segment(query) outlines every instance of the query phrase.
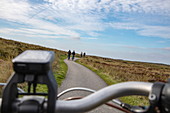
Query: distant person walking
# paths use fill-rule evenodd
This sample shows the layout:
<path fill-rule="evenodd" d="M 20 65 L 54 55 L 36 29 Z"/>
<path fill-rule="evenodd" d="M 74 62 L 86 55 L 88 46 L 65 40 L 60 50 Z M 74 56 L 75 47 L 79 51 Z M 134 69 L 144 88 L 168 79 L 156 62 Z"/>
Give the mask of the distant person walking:
<path fill-rule="evenodd" d="M 83 53 L 81 51 L 81 56 L 80 54 L 81 58 L 83 57 Z"/>
<path fill-rule="evenodd" d="M 74 60 L 75 55 L 75 51 L 73 51 L 72 54 L 72 60 Z"/>
<path fill-rule="evenodd" d="M 71 52 L 69 49 L 68 54 L 68 60 L 70 60 Z"/>
<path fill-rule="evenodd" d="M 87 56 L 86 55 L 86 53 L 84 51 L 83 57 Z"/>

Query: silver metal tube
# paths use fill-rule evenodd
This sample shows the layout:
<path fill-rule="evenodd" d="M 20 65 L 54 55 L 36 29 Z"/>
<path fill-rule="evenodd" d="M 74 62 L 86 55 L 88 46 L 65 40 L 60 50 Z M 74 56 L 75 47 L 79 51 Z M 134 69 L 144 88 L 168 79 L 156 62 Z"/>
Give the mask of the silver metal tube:
<path fill-rule="evenodd" d="M 110 100 L 120 97 L 133 95 L 137 95 L 148 96 L 151 91 L 153 83 L 137 82 L 124 82 L 126 83 L 121 83 L 114 85 L 109 86 L 98 91 L 97 92 L 90 95 L 84 98 L 79 100 L 67 101 L 57 100 L 56 103 L 56 113 L 76 113 L 85 112 L 93 109 L 109 101 Z M 45 106 L 46 108 L 46 105 Z"/>
<path fill-rule="evenodd" d="M 7 84 L 5 83 L 0 83 L 0 86 L 5 86 Z"/>
<path fill-rule="evenodd" d="M 63 91 L 57 95 L 57 99 L 58 98 L 67 93 L 74 91 L 84 91 L 92 93 L 95 93 L 97 91 L 92 89 L 81 87 L 73 87 L 75 88 L 70 88 Z M 119 100 L 113 99 L 112 102 L 118 105 L 121 105 L 122 104 Z"/>
<path fill-rule="evenodd" d="M 96 91 L 88 88 L 78 87 L 73 87 L 75 88 L 70 88 L 66 90 L 63 91 L 57 95 L 58 99 L 60 97 L 66 93 L 73 91 L 78 91 L 76 90 L 81 91 L 87 91 L 93 93 L 97 92 Z"/>
<path fill-rule="evenodd" d="M 113 99 L 112 102 L 118 105 L 121 105 L 122 103 L 122 102 L 116 99 Z"/>
<path fill-rule="evenodd" d="M 20 91 L 22 93 L 26 92 L 20 88 L 17 88 L 19 92 Z M 4 86 L 8 84 L 6 83 L 0 83 L 0 86 Z"/>

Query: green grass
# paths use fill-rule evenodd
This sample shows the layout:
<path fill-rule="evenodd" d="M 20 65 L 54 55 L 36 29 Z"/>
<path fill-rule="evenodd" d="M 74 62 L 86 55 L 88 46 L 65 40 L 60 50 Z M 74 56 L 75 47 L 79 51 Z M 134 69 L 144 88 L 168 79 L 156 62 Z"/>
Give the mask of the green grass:
<path fill-rule="evenodd" d="M 68 68 L 64 61 L 65 58 L 66 60 L 67 56 L 63 55 L 61 55 L 60 58 L 59 62 L 59 66 L 58 70 L 56 70 L 54 71 L 54 75 L 56 79 L 59 86 L 60 86 L 62 82 L 65 78 Z"/>

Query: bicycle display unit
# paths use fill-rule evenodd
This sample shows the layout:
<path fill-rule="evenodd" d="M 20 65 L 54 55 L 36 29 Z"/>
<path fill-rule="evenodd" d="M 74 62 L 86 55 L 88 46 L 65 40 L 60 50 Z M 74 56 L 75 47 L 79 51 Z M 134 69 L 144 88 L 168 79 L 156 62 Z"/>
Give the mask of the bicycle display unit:
<path fill-rule="evenodd" d="M 113 85 L 109 86 L 97 91 L 91 89 L 78 87 L 69 89 L 64 91 L 57 95 L 57 83 L 53 75 L 52 68 L 52 63 L 54 59 L 54 52 L 50 51 L 32 50 L 27 50 L 12 60 L 13 63 L 14 73 L 10 78 L 6 84 L 0 84 L 1 85 L 5 85 L 3 89 L 2 98 L 0 101 L 0 113 L 80 113 L 89 111 L 103 104 L 113 107 L 124 112 L 131 113 L 170 113 L 170 80 L 167 81 L 167 83 L 157 82 L 153 83 L 145 82 L 126 82 Z M 149 100 L 150 104 L 149 106 L 132 106 L 114 99 L 125 96 L 130 96 L 135 95 L 147 96 Z M 77 97 L 69 98 L 65 100 L 58 100 L 58 98 L 66 93 L 76 90 L 81 90 L 93 93 L 85 97 Z M 45 84 L 48 89 L 48 93 L 40 93 L 36 91 L 37 84 Z M 16 86 L 21 83 L 27 83 L 27 90 L 26 92 Z M 108 103 L 108 101 L 112 101 L 114 103 Z"/>

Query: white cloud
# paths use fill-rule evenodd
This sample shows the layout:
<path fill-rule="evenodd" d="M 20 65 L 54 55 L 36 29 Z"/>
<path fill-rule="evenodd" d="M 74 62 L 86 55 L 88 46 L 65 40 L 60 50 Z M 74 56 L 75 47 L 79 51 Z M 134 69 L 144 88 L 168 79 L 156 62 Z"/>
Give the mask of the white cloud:
<path fill-rule="evenodd" d="M 136 30 L 141 29 L 141 25 L 136 23 L 132 23 L 128 22 L 130 23 L 120 22 L 116 22 L 118 23 L 115 22 L 113 23 L 109 23 L 109 27 L 110 26 L 117 29 L 121 29 L 132 30 Z"/>
<path fill-rule="evenodd" d="M 139 34 L 144 36 L 148 36 L 157 37 L 166 38 L 170 39 L 170 25 L 169 27 L 165 26 L 145 26 L 144 29 L 138 31 Z"/>
<path fill-rule="evenodd" d="M 22 0 L 21 1 L 15 0 L 0 0 L 1 7 L 0 8 L 0 18 L 3 19 L 10 21 L 18 22 L 22 22 L 26 20 L 29 12 L 31 9 L 30 10 L 30 5 L 26 2 L 25 2 Z"/>
<path fill-rule="evenodd" d="M 113 10 L 117 11 L 128 12 L 138 12 L 153 13 L 158 13 L 162 14 L 169 15 L 170 10 L 170 6 L 167 4 L 170 4 L 170 1 L 168 0 L 115 0 L 111 2 L 110 5 L 111 7 L 112 5 Z"/>
<path fill-rule="evenodd" d="M 81 37 L 81 33 L 77 32 L 78 31 L 84 32 L 92 37 L 101 35 L 95 31 L 103 31 L 110 27 L 110 26 L 117 29 L 121 29 L 136 30 L 139 35 L 148 36 L 153 36 L 165 38 L 170 38 L 169 27 L 157 26 L 149 26 L 136 23 L 128 22 L 124 23 L 116 22 L 118 23 L 107 24 L 107 22 L 103 22 L 103 19 L 107 18 L 108 14 L 114 14 L 114 12 L 141 12 L 150 13 L 170 15 L 170 1 L 168 0 L 157 0 L 155 1 L 149 0 L 100 0 L 102 1 L 96 0 L 43 0 L 49 2 L 49 4 L 32 4 L 26 0 L 0 0 L 1 7 L 0 8 L 0 19 L 8 20 L 9 21 L 14 22 L 25 25 L 24 28 L 18 28 L 19 31 L 16 33 L 21 33 L 25 32 L 36 35 L 42 34 L 51 35 L 65 35 L 71 38 L 74 37 Z M 3 31 L 6 32 L 8 31 Z"/>
<path fill-rule="evenodd" d="M 77 37 L 81 34 L 75 32 L 75 31 L 67 29 L 68 28 L 62 27 L 60 26 L 51 22 L 46 21 L 41 18 L 38 17 L 38 13 L 41 13 L 41 10 L 45 10 L 41 7 L 44 6 L 45 9 L 49 8 L 48 7 L 48 5 L 39 5 L 36 8 L 34 5 L 30 4 L 27 2 L 23 0 L 24 1 L 12 0 L 1 0 L 0 3 L 3 6 L 1 7 L 0 8 L 0 18 L 6 20 L 13 22 L 15 22 L 21 24 L 25 24 L 24 28 L 12 29 L 9 31 L 11 31 L 18 33 L 26 33 L 31 35 L 32 34 L 38 34 L 36 35 L 48 33 L 49 35 L 66 35 L 72 37 Z M 2 32 L 6 32 L 10 29 L 1 29 Z M 5 30 L 7 31 L 2 31 Z M 50 37 L 52 36 L 48 36 Z"/>
<path fill-rule="evenodd" d="M 68 0 L 64 0 L 60 1 L 56 0 L 46 0 L 53 4 L 53 8 L 57 11 L 59 12 L 61 11 L 63 13 L 59 13 L 56 17 L 61 18 L 70 24 L 68 28 L 74 30 L 80 30 L 86 32 L 102 31 L 111 26 L 117 29 L 137 30 L 137 34 L 144 36 L 149 36 L 165 38 L 170 38 L 170 33 L 169 31 L 170 27 L 145 25 L 137 23 L 129 22 L 121 22 L 113 23 L 107 26 L 105 22 L 102 22 L 102 19 L 107 18 L 106 12 L 111 14 L 115 12 L 126 12 L 131 13 L 135 12 L 140 13 L 159 14 L 169 16 L 170 12 L 170 1 L 168 0 L 163 0 L 165 1 L 159 0 L 154 1 L 150 0 L 101 0 L 100 2 L 97 0 L 71 0 L 73 1 Z M 102 11 L 105 11 L 105 14 L 102 13 Z M 93 36 L 95 35 L 91 34 L 89 35 Z"/>
<path fill-rule="evenodd" d="M 79 12 L 84 12 L 84 13 L 88 12 L 88 13 L 95 10 L 101 12 L 101 10 L 103 10 L 107 12 L 110 11 L 127 12 L 140 12 L 151 13 L 155 13 L 168 14 L 169 16 L 170 8 L 170 1 L 168 0 L 148 0 L 99 0 L 101 1 L 97 0 L 44 0 L 53 4 L 55 8 L 56 7 L 60 10 Z"/>
<path fill-rule="evenodd" d="M 119 23 L 109 23 L 108 25 L 114 28 L 115 29 L 119 29 L 132 30 L 136 30 L 136 31 L 139 35 L 146 36 L 157 37 L 164 38 L 168 38 L 169 40 L 170 36 L 170 26 L 156 26 L 156 25 L 154 26 L 141 24 L 135 23 L 131 22 L 133 23 L 127 22 L 129 23 L 121 22 L 123 23 L 117 22 Z"/>
<path fill-rule="evenodd" d="M 53 31 L 55 29 L 50 30 L 46 29 L 33 29 L 23 28 L 19 29 L 7 28 L 1 28 L 0 31 L 1 31 L 0 33 L 2 34 L 6 34 L 14 36 L 15 34 L 15 36 L 30 37 L 35 37 L 50 38 L 70 38 L 79 37 L 75 34 L 74 36 L 74 34 L 70 35 L 72 33 L 61 33 Z"/>
<path fill-rule="evenodd" d="M 82 13 L 84 12 L 76 12 L 80 9 L 75 10 L 76 7 L 70 8 L 71 4 L 75 4 L 74 6 L 76 6 L 76 0 L 74 3 L 64 0 L 59 2 L 60 6 L 54 5 L 57 3 L 51 4 L 53 5 L 43 4 L 31 4 L 28 2 L 24 0 L 18 1 L 20 0 L 2 0 L 0 3 L 4 7 L 0 7 L 0 19 L 9 20 L 7 21 L 15 22 L 20 24 L 24 24 L 26 29 L 17 28 L 21 31 L 17 33 L 19 33 L 23 32 L 27 32 L 28 34 L 28 29 L 32 29 L 35 31 L 36 28 L 36 31 L 37 35 L 39 34 L 43 34 L 48 31 L 49 35 L 68 35 L 70 38 L 75 37 L 80 37 L 80 34 L 74 30 L 79 30 L 85 32 L 101 31 L 104 30 L 103 24 L 100 21 L 101 17 L 100 15 L 86 14 Z M 83 7 L 84 1 L 81 1 L 78 6 L 81 8 Z M 94 36 L 94 33 L 89 33 L 89 35 Z M 35 36 L 34 32 L 29 32 L 30 34 L 34 33 Z M 12 30 L 16 32 L 18 30 Z M 6 32 L 8 31 L 3 31 Z"/>

